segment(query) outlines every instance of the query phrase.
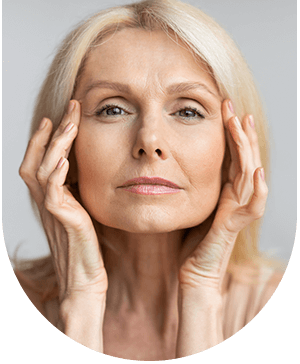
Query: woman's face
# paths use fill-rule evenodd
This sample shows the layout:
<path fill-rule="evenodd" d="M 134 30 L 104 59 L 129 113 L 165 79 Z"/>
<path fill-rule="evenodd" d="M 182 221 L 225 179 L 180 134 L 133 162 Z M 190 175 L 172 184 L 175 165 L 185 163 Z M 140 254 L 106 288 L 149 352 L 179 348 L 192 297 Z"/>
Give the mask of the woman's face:
<path fill-rule="evenodd" d="M 107 226 L 135 233 L 158 233 L 183 229 L 197 225 L 205 220 L 213 211 L 218 201 L 221 185 L 222 164 L 225 151 L 225 137 L 221 111 L 221 100 L 216 85 L 206 70 L 197 63 L 189 51 L 177 44 L 162 31 L 147 31 L 140 29 L 123 29 L 91 52 L 74 98 L 81 102 L 82 114 L 78 135 L 74 147 L 78 170 L 78 183 L 82 202 L 87 210 L 95 220 Z M 128 181 L 139 177 L 159 177 L 176 184 L 179 188 L 173 189 L 155 186 L 120 187 Z"/>

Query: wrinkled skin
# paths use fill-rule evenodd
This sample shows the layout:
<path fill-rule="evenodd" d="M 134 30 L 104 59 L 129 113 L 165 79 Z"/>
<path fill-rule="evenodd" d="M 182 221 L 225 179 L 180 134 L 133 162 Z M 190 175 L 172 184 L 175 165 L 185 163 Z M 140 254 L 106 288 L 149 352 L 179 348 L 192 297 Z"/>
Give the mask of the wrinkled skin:
<path fill-rule="evenodd" d="M 196 290 L 198 296 L 217 302 L 229 258 L 238 232 L 254 220 L 262 216 L 267 196 L 267 188 L 263 176 L 256 133 L 250 116 L 246 115 L 242 121 L 236 120 L 232 105 L 220 97 L 216 84 L 204 66 L 200 64 L 182 44 L 177 44 L 161 31 L 148 31 L 137 29 L 123 29 L 91 52 L 74 96 L 72 112 L 66 114 L 47 148 L 53 124 L 47 118 L 44 127 L 37 131 L 29 144 L 20 172 L 39 208 L 49 243 L 60 290 L 60 302 L 83 302 L 88 297 L 89 303 L 102 301 L 94 297 L 105 297 L 107 307 L 104 325 L 105 352 L 117 355 L 119 349 L 114 339 L 117 332 L 133 332 L 134 342 L 129 352 L 123 351 L 123 357 L 137 358 L 140 348 L 157 358 L 169 358 L 174 356 L 178 323 L 174 318 L 179 288 L 182 295 Z M 159 176 L 180 186 L 178 193 L 153 196 L 134 194 L 119 187 L 128 180 L 139 176 Z M 65 182 L 68 171 L 70 176 L 78 181 L 80 197 L 76 200 Z M 157 328 L 166 327 L 164 336 L 165 348 L 157 352 L 153 351 L 153 344 L 162 340 Z M 72 146 L 72 156 L 76 161 L 70 171 L 67 159 Z M 150 344 L 148 349 L 140 343 L 141 332 Z M 87 346 L 102 350 L 102 345 L 86 343 Z M 157 315 L 157 306 L 165 312 L 164 317 Z M 127 323 L 119 328 L 120 317 Z M 104 243 L 102 256 L 99 242 Z M 183 235 L 187 228 L 191 228 L 188 235 Z M 169 287 L 167 297 L 164 287 Z M 98 87 L 90 87 L 99 81 Z M 111 335 L 110 327 L 116 328 Z M 127 336 L 120 335 L 125 341 Z"/>

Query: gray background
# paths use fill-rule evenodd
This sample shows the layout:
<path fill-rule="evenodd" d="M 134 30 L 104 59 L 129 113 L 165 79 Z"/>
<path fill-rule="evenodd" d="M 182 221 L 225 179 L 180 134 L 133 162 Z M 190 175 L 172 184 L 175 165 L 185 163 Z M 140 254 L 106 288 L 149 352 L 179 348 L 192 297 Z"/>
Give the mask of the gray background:
<path fill-rule="evenodd" d="M 269 185 L 269 196 L 262 231 L 260 245 L 261 249 L 284 259 L 289 259 L 295 238 L 296 222 L 296 10 L 297 2 L 290 0 L 215 0 L 187 1 L 200 8 L 220 23 L 235 40 L 245 57 L 252 71 L 262 98 L 269 121 L 271 144 L 271 181 Z M 52 58 L 56 47 L 73 25 L 89 15 L 104 8 L 130 2 L 118 0 L 105 1 L 87 0 L 53 0 L 49 1 L 33 0 L 3 0 L 3 227 L 5 241 L 9 255 L 13 255 L 17 245 L 22 243 L 17 257 L 31 258 L 43 256 L 49 252 L 45 236 L 32 212 L 26 186 L 18 175 L 18 169 L 21 163 L 26 147 L 34 101 Z"/>

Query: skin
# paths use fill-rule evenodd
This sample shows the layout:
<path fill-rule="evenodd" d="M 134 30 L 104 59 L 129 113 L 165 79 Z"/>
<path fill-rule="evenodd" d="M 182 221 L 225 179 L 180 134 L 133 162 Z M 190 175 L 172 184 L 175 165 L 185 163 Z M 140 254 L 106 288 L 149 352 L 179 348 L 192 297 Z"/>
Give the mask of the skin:
<path fill-rule="evenodd" d="M 72 111 L 65 116 L 47 148 L 52 126 L 50 120 L 36 133 L 27 150 L 20 172 L 38 205 L 53 257 L 59 285 L 60 318 L 58 325 L 67 335 L 93 349 L 115 356 L 132 359 L 159 360 L 190 355 L 222 342 L 221 322 L 222 284 L 228 262 L 238 232 L 263 214 L 268 189 L 263 178 L 256 134 L 248 114 L 242 122 L 236 121 L 228 100 L 222 100 L 214 81 L 205 67 L 198 64 L 189 51 L 159 30 L 150 32 L 139 29 L 123 29 L 106 42 L 91 52 L 74 96 Z M 160 176 L 180 186 L 180 192 L 175 194 L 152 196 L 137 195 L 119 188 L 125 181 L 140 176 Z M 77 166 L 69 171 L 78 179 L 79 195 L 78 202 L 64 183 L 69 169 L 68 154 L 74 140 L 73 150 Z M 110 87 L 89 87 L 99 80 L 124 84 L 128 89 L 117 90 Z M 186 83 L 200 83 L 201 87 L 170 92 L 170 85 Z M 113 105 L 108 110 L 97 113 L 106 104 Z M 227 143 L 230 156 L 225 157 Z"/>
<path fill-rule="evenodd" d="M 220 194 L 222 165 L 225 151 L 225 135 L 221 112 L 221 101 L 216 85 L 205 69 L 201 69 L 187 50 L 178 46 L 162 32 L 149 32 L 126 29 L 114 36 L 112 40 L 93 51 L 87 62 L 84 73 L 74 98 L 80 101 L 82 114 L 78 136 L 75 143 L 75 152 L 78 168 L 78 180 L 81 198 L 85 207 L 96 221 L 103 224 L 99 230 L 118 253 L 105 249 L 110 286 L 107 309 L 107 327 L 116 326 L 119 320 L 126 321 L 125 332 L 134 332 L 134 342 L 139 346 L 140 331 L 135 326 L 148 327 L 143 336 L 156 335 L 160 327 L 169 336 L 177 325 L 174 315 L 176 304 L 178 261 L 183 230 L 202 223 L 214 210 Z M 175 183 L 181 188 L 181 192 L 173 195 L 147 196 L 136 195 L 118 188 L 126 181 L 138 176 L 160 176 Z M 121 83 L 130 87 L 131 93 L 96 87 L 85 93 L 87 86 L 96 80 Z M 206 85 L 187 92 L 167 93 L 169 86 L 183 82 L 193 82 Z M 192 111 L 190 119 L 179 116 L 178 109 L 195 107 L 206 116 L 204 120 Z M 104 111 L 101 116 L 95 116 L 95 112 L 108 104 L 118 105 L 115 111 L 122 115 L 110 116 Z M 157 343 L 171 340 L 164 337 L 157 337 Z M 163 318 L 158 314 L 163 305 Z M 124 337 L 122 329 L 118 343 Z M 166 298 L 165 288 L 171 291 Z M 134 313 L 128 315 L 127 310 Z"/>

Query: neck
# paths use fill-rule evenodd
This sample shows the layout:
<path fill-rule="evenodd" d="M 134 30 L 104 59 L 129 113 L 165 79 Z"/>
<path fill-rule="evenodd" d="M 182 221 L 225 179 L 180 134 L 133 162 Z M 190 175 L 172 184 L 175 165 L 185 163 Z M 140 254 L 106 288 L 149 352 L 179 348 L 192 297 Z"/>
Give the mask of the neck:
<path fill-rule="evenodd" d="M 146 315 L 150 318 L 156 318 L 161 315 L 165 317 L 166 311 L 174 313 L 174 310 L 177 304 L 179 257 L 184 231 L 177 231 L 168 233 L 154 234 L 141 234 L 131 233 L 103 226 L 97 228 L 102 244 L 103 259 L 108 276 L 109 287 L 107 294 L 107 309 L 111 312 L 118 313 L 128 311 Z"/>

